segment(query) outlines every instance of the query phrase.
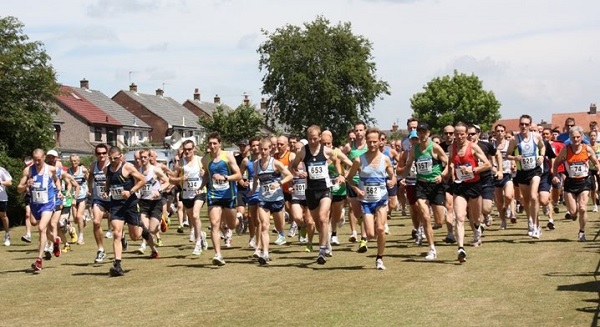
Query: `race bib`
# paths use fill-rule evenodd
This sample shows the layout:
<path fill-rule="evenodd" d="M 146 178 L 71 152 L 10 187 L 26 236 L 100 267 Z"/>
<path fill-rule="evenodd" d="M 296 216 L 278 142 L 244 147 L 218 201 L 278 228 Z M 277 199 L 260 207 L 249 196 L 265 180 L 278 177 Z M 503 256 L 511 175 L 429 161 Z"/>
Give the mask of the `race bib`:
<path fill-rule="evenodd" d="M 431 174 L 432 172 L 432 167 L 433 163 L 431 158 L 425 158 L 421 160 L 419 160 L 415 163 L 416 165 L 416 169 L 418 174 Z"/>
<path fill-rule="evenodd" d="M 216 181 L 214 179 L 212 184 L 214 190 L 222 191 L 223 190 L 228 190 L 230 187 L 230 183 L 227 181 Z"/>
<path fill-rule="evenodd" d="M 381 194 L 382 186 L 378 183 L 365 183 L 363 186 L 363 191 L 365 192 L 364 201 L 369 202 L 375 202 L 379 201 L 382 197 L 383 194 Z"/>
<path fill-rule="evenodd" d="M 512 168 L 512 164 L 511 164 L 510 160 L 503 160 L 502 165 L 504 174 L 505 173 L 510 173 Z"/>
<path fill-rule="evenodd" d="M 200 189 L 201 187 L 201 182 L 200 178 L 196 177 L 192 177 L 194 178 L 189 178 L 188 180 L 184 182 L 184 190 L 187 191 L 196 191 Z"/>
<path fill-rule="evenodd" d="M 309 163 L 308 168 L 308 173 L 309 177 L 311 180 L 315 180 L 326 179 L 328 176 L 328 172 L 326 163 L 322 162 L 318 162 L 320 163 Z"/>
<path fill-rule="evenodd" d="M 409 172 L 407 176 L 408 179 L 416 179 L 417 170 L 416 165 L 414 162 L 413 164 L 410 168 Z"/>
<path fill-rule="evenodd" d="M 463 172 L 463 168 L 462 170 L 461 167 L 471 167 L 469 166 L 458 166 L 456 170 L 457 179 L 462 182 L 463 181 L 465 181 L 470 180 L 474 178 L 474 174 L 472 169 L 467 171 Z"/>
<path fill-rule="evenodd" d="M 299 182 L 293 185 L 293 192 L 295 196 L 299 197 L 303 197 L 305 196 L 306 186 L 305 182 Z"/>
<path fill-rule="evenodd" d="M 41 187 L 41 185 L 37 185 L 37 188 L 35 184 L 34 183 L 33 191 L 32 189 L 31 199 L 33 203 L 40 204 L 44 204 L 49 202 L 48 195 L 48 189 L 44 187 Z M 36 183 L 39 184 L 41 183 Z"/>
<path fill-rule="evenodd" d="M 331 180 L 332 186 L 332 191 L 335 192 L 339 191 L 341 187 L 342 186 L 338 183 L 338 179 L 336 178 Z"/>
<path fill-rule="evenodd" d="M 144 197 L 148 197 L 152 195 L 152 185 L 154 184 L 145 183 L 141 191 L 141 195 Z"/>
<path fill-rule="evenodd" d="M 537 165 L 536 161 L 536 157 L 533 155 L 529 155 L 531 156 L 526 156 L 521 158 L 520 163 L 522 169 L 525 170 L 530 170 L 534 169 Z"/>
<path fill-rule="evenodd" d="M 260 186 L 261 192 L 261 194 L 264 196 L 269 196 L 273 194 L 276 190 L 276 188 L 273 188 L 272 190 L 271 185 L 275 184 L 274 183 L 274 182 L 272 183 L 263 184 Z"/>
<path fill-rule="evenodd" d="M 587 177 L 589 172 L 589 169 L 585 162 L 577 162 L 569 165 L 569 176 L 572 177 L 576 178 Z"/>
<path fill-rule="evenodd" d="M 124 199 L 123 194 L 122 194 L 124 190 L 123 186 L 118 185 L 116 186 L 111 186 L 110 191 L 111 196 L 113 200 L 122 200 Z"/>
<path fill-rule="evenodd" d="M 95 190 L 96 188 L 96 195 L 98 196 L 102 196 L 106 191 L 105 185 L 103 185 L 97 184 Z"/>

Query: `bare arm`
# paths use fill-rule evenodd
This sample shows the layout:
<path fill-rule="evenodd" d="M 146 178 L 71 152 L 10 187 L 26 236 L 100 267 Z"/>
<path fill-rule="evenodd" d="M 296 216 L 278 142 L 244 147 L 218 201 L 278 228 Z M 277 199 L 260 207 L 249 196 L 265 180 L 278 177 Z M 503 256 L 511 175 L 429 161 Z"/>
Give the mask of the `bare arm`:
<path fill-rule="evenodd" d="M 33 180 L 29 178 L 30 172 L 30 167 L 26 167 L 23 171 L 20 181 L 17 187 L 17 191 L 20 193 L 25 193 L 33 183 Z"/>
<path fill-rule="evenodd" d="M 471 144 L 473 153 L 476 158 L 479 159 L 482 164 L 476 167 L 473 167 L 473 173 L 479 174 L 480 173 L 486 171 L 491 170 L 492 167 L 486 155 L 477 144 L 473 143 Z"/>

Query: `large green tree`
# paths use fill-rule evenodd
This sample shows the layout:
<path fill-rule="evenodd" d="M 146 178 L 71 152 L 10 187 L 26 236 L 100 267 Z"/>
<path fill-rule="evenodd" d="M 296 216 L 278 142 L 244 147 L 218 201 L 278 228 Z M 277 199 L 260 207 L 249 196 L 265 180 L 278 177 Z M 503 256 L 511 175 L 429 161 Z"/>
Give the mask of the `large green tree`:
<path fill-rule="evenodd" d="M 23 25 L 17 18 L 10 17 L 0 17 L 0 150 L 6 151 L 9 156 L 19 158 L 31 153 L 34 148 L 50 148 L 54 146 L 52 120 L 52 110 L 49 105 L 53 100 L 59 89 L 54 69 L 50 64 L 50 57 L 46 54 L 43 44 L 37 41 L 28 41 L 28 36 L 23 33 Z"/>
<path fill-rule="evenodd" d="M 332 131 L 336 138 L 343 137 L 356 121 L 361 120 L 368 122 L 373 122 L 369 115 L 376 99 L 383 94 L 390 94 L 388 83 L 377 79 L 375 63 L 371 54 L 372 43 L 364 37 L 352 34 L 350 23 L 342 23 L 332 26 L 328 20 L 318 16 L 314 22 L 305 23 L 303 27 L 289 25 L 276 29 L 274 33 L 262 30 L 267 39 L 257 50 L 260 55 L 259 69 L 264 72 L 262 93 L 269 96 L 267 110 L 268 124 L 272 127 L 273 119 L 277 119 L 280 123 L 287 125 L 292 132 L 303 135 L 308 126 L 315 124 Z"/>
<path fill-rule="evenodd" d="M 413 111 L 413 116 L 429 124 L 434 131 L 440 131 L 445 125 L 453 125 L 460 121 L 470 124 L 479 124 L 483 130 L 489 130 L 494 122 L 501 117 L 499 110 L 501 104 L 496 98 L 493 92 L 484 90 L 481 80 L 473 74 L 469 75 L 458 73 L 455 69 L 453 76 L 436 77 L 423 87 L 424 91 L 413 95 L 410 100 Z"/>
<path fill-rule="evenodd" d="M 214 132 L 219 132 L 223 141 L 230 144 L 234 144 L 243 139 L 248 139 L 259 134 L 261 126 L 264 126 L 264 118 L 257 112 L 255 107 L 250 105 L 242 104 L 232 111 L 226 109 L 222 106 L 218 106 L 213 113 L 212 117 L 208 118 L 200 117 L 199 124 L 203 126 L 207 133 Z"/>

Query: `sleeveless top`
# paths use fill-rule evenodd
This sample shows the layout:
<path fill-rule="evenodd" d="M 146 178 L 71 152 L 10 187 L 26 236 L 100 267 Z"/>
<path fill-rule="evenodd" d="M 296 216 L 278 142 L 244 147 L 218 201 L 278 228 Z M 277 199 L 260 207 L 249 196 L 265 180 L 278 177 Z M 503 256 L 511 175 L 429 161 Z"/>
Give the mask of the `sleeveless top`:
<path fill-rule="evenodd" d="M 76 195 L 76 199 L 78 200 L 85 199 L 87 196 L 88 189 L 87 182 L 84 176 L 82 166 L 79 166 L 76 174 L 72 166 L 68 168 L 68 173 L 71 174 L 80 187 L 80 192 Z"/>
<path fill-rule="evenodd" d="M 114 172 L 111 171 L 110 166 L 107 169 L 106 178 L 109 182 L 110 186 L 109 190 L 112 204 L 123 204 L 128 203 L 137 202 L 137 195 L 133 192 L 128 199 L 125 199 L 122 194 L 123 191 L 131 191 L 131 190 L 135 184 L 135 181 L 133 176 L 126 177 L 122 175 L 122 170 L 125 163 L 121 163 L 117 170 Z"/>
<path fill-rule="evenodd" d="M 433 145 L 435 143 L 428 139 L 428 145 L 422 152 L 420 148 L 420 144 L 415 145 L 415 155 L 414 161 L 416 168 L 416 177 L 421 180 L 431 183 L 435 182 L 435 178 L 442 175 L 441 174 L 443 170 L 441 161 L 433 158 Z"/>
<path fill-rule="evenodd" d="M 303 160 L 304 164 L 307 169 L 308 176 L 307 181 L 307 188 L 314 190 L 322 190 L 327 189 L 331 187 L 330 179 L 327 168 L 327 160 L 324 154 L 324 147 L 321 145 L 319 145 L 319 149 L 316 155 L 313 155 L 310 150 L 309 145 L 305 145 L 305 156 Z"/>
<path fill-rule="evenodd" d="M 592 147 L 593 151 L 594 151 L 597 158 L 600 158 L 600 143 L 595 143 Z M 598 167 L 595 167 L 593 163 L 589 161 L 590 169 L 591 170 L 597 171 L 598 169 Z"/>
<path fill-rule="evenodd" d="M 360 155 L 361 167 L 359 175 L 360 178 L 359 187 L 365 194 L 361 201 L 364 203 L 372 203 L 387 200 L 388 196 L 386 183 L 388 176 L 386 172 L 385 159 L 384 155 L 380 155 L 380 162 L 376 168 L 371 167 L 366 158 L 366 154 Z"/>
<path fill-rule="evenodd" d="M 275 156 L 275 159 L 279 161 L 287 168 L 289 168 L 290 164 L 290 155 L 291 153 L 288 149 L 282 157 L 278 152 Z M 289 182 L 282 186 L 283 192 L 289 194 L 290 192 L 289 187 L 290 189 L 290 184 Z"/>
<path fill-rule="evenodd" d="M 31 204 L 34 205 L 42 205 L 47 204 L 54 201 L 57 191 L 53 181 L 50 176 L 48 165 L 44 164 L 43 172 L 38 172 L 35 165 L 30 165 L 29 175 L 32 180 L 33 178 L 33 184 L 30 188 Z"/>
<path fill-rule="evenodd" d="M 512 165 L 511 161 L 507 157 L 507 151 L 509 143 L 506 139 L 502 141 L 504 142 L 496 145 L 498 151 L 500 151 L 502 158 L 502 165 L 501 169 L 504 174 L 510 174 L 512 171 Z M 501 147 L 502 143 L 503 144 L 505 145 Z"/>
<path fill-rule="evenodd" d="M 202 181 L 204 173 L 200 157 L 195 155 L 194 154 L 193 162 L 196 163 L 189 167 L 189 162 L 184 158 L 181 159 L 182 166 L 181 175 L 188 175 L 188 179 L 182 182 L 182 199 L 193 199 L 197 196 L 197 191 L 203 189 Z"/>
<path fill-rule="evenodd" d="M 353 141 L 351 144 L 351 150 L 348 155 L 348 159 L 351 161 L 354 161 L 354 159 L 359 157 L 368 151 L 368 147 L 365 142 L 364 148 L 360 149 L 357 148 L 355 143 Z M 356 174 L 356 175 L 352 177 L 354 182 L 358 185 L 359 183 L 359 173 Z"/>
<path fill-rule="evenodd" d="M 160 193 L 161 186 L 159 181 L 155 177 L 154 171 L 156 166 L 150 165 L 150 170 L 149 168 L 145 175 L 141 166 L 138 170 L 144 176 L 146 181 L 142 189 L 140 190 L 139 195 L 141 199 L 148 200 L 161 200 L 154 197 L 154 193 L 158 191 Z"/>
<path fill-rule="evenodd" d="M 215 182 L 212 178 L 213 174 L 218 174 L 226 176 L 230 175 L 230 170 L 226 152 L 222 151 L 218 161 L 214 163 L 212 154 L 207 154 L 208 162 L 208 172 L 209 176 L 207 190 L 207 195 L 208 199 L 232 199 L 236 197 L 237 193 L 237 183 L 231 181 Z"/>
<path fill-rule="evenodd" d="M 467 143 L 467 147 L 463 156 L 458 156 L 458 149 L 457 142 L 452 144 L 453 150 L 453 155 L 451 159 L 455 167 L 455 180 L 454 178 L 455 183 L 460 183 L 464 182 L 466 183 L 479 182 L 480 178 L 479 174 L 472 173 L 463 174 L 460 168 L 462 166 L 469 166 L 473 168 L 473 169 L 478 166 L 477 161 L 473 155 L 472 150 L 472 143 L 470 142 Z"/>
<path fill-rule="evenodd" d="M 528 171 L 535 169 L 537 166 L 538 146 L 536 144 L 533 132 L 529 132 L 529 139 L 525 140 L 521 135 L 522 134 L 517 134 L 517 146 L 515 150 L 515 154 L 522 156 L 521 160 L 517 161 L 517 170 Z"/>
<path fill-rule="evenodd" d="M 106 200 L 101 197 L 106 191 L 105 187 L 106 183 L 106 176 L 103 170 L 104 167 L 100 168 L 98 167 L 98 163 L 97 161 L 92 164 L 94 168 L 92 173 L 93 183 L 92 182 L 93 189 L 92 191 L 93 195 L 93 199 L 105 201 Z"/>
<path fill-rule="evenodd" d="M 579 153 L 575 153 L 572 148 L 571 143 L 565 147 L 567 147 L 567 153 L 565 163 L 565 170 L 568 174 L 568 178 L 575 179 L 581 179 L 585 178 L 589 176 L 589 163 L 588 165 L 589 156 L 586 145 L 582 143 L 582 148 Z"/>
<path fill-rule="evenodd" d="M 280 173 L 275 171 L 274 162 L 275 158 L 270 157 L 265 169 L 263 169 L 261 160 L 256 160 L 257 170 L 257 175 L 260 182 L 260 195 L 259 197 L 260 201 L 273 202 L 280 201 L 284 199 L 282 187 L 278 187 L 274 189 L 271 189 L 271 184 L 281 181 L 281 177 Z"/>

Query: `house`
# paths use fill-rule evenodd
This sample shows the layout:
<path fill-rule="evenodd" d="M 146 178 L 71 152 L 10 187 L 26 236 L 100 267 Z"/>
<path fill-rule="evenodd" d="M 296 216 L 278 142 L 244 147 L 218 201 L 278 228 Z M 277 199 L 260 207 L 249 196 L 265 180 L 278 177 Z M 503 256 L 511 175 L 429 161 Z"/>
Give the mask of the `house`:
<path fill-rule="evenodd" d="M 161 88 L 156 90 L 155 95 L 138 93 L 137 86 L 132 83 L 128 90 L 121 90 L 112 97 L 114 101 L 152 128 L 150 135 L 150 142 L 164 145 L 165 137 L 169 136 L 176 132 L 183 137 L 194 137 L 197 143 L 203 135 L 203 128 L 198 123 L 198 116 L 180 104 L 172 98 L 164 96 L 164 92 Z"/>
<path fill-rule="evenodd" d="M 219 105 L 227 112 L 232 111 L 230 107 L 224 104 L 221 104 L 221 100 L 217 93 L 214 97 L 213 102 L 201 101 L 201 96 L 198 88 L 195 88 L 192 99 L 187 99 L 182 105 L 186 108 L 192 112 L 198 117 L 206 118 L 210 118 L 216 110 Z"/>
<path fill-rule="evenodd" d="M 89 101 L 75 88 L 64 85 L 60 87 L 60 92 L 55 97 L 57 113 L 54 119 L 54 124 L 58 146 L 62 153 L 90 154 L 96 145 L 100 143 L 105 143 L 116 145 L 120 130 L 124 125 L 111 115 L 105 112 L 93 103 Z"/>
<path fill-rule="evenodd" d="M 552 121 L 551 119 L 552 126 L 558 126 L 559 130 L 563 130 L 567 118 L 572 118 L 575 120 L 575 124 L 583 127 L 585 132 L 590 132 L 590 123 L 595 122 L 600 124 L 600 116 L 597 112 L 597 107 L 595 103 L 591 103 L 588 111 L 586 112 L 557 113 L 552 114 Z"/>
<path fill-rule="evenodd" d="M 84 79 L 80 81 L 80 88 L 74 88 L 79 94 L 102 110 L 116 119 L 122 124 L 121 130 L 117 134 L 117 145 L 120 147 L 128 147 L 148 142 L 151 129 L 149 125 L 139 119 L 114 101 L 109 97 L 101 92 L 89 89 L 89 81 Z M 101 135 L 103 131 L 96 130 L 94 135 Z"/>
<path fill-rule="evenodd" d="M 493 130 L 499 124 L 503 125 L 506 127 L 506 131 L 508 131 L 519 132 L 520 130 L 519 126 L 520 120 L 520 118 L 509 118 L 507 119 L 500 119 L 493 123 L 492 126 Z"/>

